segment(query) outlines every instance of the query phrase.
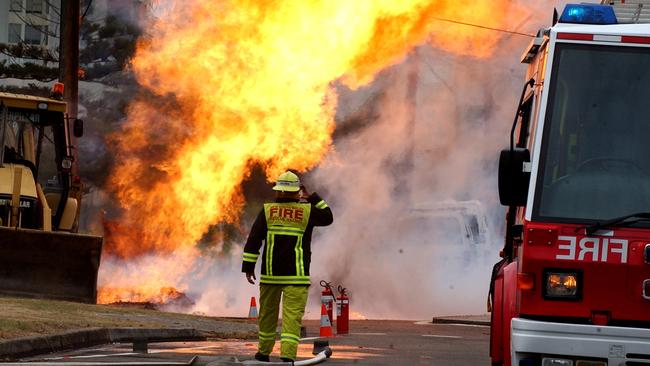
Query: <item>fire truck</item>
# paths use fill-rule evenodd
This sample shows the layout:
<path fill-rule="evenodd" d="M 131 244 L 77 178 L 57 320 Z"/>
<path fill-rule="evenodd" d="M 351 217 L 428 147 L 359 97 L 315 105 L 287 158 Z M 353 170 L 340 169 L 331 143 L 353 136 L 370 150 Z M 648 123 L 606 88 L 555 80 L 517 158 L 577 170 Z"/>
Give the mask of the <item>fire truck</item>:
<path fill-rule="evenodd" d="M 499 166 L 499 192 L 501 203 L 507 207 L 505 242 L 501 261 L 495 265 L 492 275 L 489 303 L 492 313 L 490 354 L 493 365 L 591 366 L 610 365 L 650 365 L 650 0 L 619 0 L 593 4 L 567 4 L 560 17 L 556 12 L 552 27 L 540 30 L 522 55 L 522 62 L 528 65 L 527 76 L 510 134 L 509 147 L 501 152 Z"/>

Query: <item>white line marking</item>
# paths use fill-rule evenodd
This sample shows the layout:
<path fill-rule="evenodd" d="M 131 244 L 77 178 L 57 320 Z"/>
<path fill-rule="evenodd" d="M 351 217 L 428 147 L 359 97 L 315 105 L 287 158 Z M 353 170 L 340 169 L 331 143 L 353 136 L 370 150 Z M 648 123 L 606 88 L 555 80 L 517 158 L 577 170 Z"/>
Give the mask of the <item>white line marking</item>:
<path fill-rule="evenodd" d="M 487 328 L 491 327 L 489 325 L 473 324 L 469 324 L 449 323 L 434 323 L 430 321 L 419 321 L 412 324 L 419 325 L 436 325 L 453 326 L 474 327 L 483 327 Z"/>
<path fill-rule="evenodd" d="M 462 337 L 460 336 L 441 335 L 426 334 L 421 335 L 424 337 L 439 338 L 445 338 L 458 339 L 462 339 Z"/>
<path fill-rule="evenodd" d="M 485 328 L 489 328 L 491 327 L 487 325 L 469 324 L 444 324 L 440 323 L 442 324 L 435 324 L 438 325 L 447 325 L 452 326 L 469 327 L 474 327 Z"/>
<path fill-rule="evenodd" d="M 210 346 L 206 346 L 186 347 L 172 348 L 168 348 L 149 350 L 148 353 L 150 354 L 165 353 L 169 353 L 181 351 L 202 350 L 221 347 L 218 345 L 214 345 Z"/>
<path fill-rule="evenodd" d="M 304 337 L 306 338 L 301 338 L 298 340 L 303 341 L 310 341 L 314 340 L 323 339 L 320 337 Z"/>
<path fill-rule="evenodd" d="M 86 355 L 72 356 L 68 356 L 49 358 L 43 359 L 46 360 L 53 360 L 74 359 L 85 359 L 98 358 L 109 357 L 118 356 L 137 355 L 138 353 L 129 352 L 127 353 L 122 353 L 106 354 Z"/>

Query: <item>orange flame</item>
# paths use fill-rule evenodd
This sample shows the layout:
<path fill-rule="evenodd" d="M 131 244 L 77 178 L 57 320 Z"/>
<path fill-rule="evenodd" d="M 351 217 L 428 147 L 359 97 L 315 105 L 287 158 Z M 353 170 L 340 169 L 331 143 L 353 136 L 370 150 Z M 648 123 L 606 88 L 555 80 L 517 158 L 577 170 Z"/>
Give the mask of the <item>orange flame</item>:
<path fill-rule="evenodd" d="M 132 302 L 150 302 L 154 304 L 165 304 L 184 295 L 179 291 L 172 287 L 163 287 L 154 291 L 143 290 L 130 287 L 120 288 L 104 287 L 98 295 L 97 303 L 108 304 L 123 301 L 125 298 Z"/>
<path fill-rule="evenodd" d="M 353 88 L 369 83 L 377 72 L 401 61 L 414 46 L 428 42 L 458 54 L 487 57 L 499 39 L 496 33 L 442 22 L 438 18 L 449 18 L 495 26 L 504 25 L 507 16 L 519 11 L 508 1 L 499 2 L 484 0 L 467 3 L 425 0 L 398 1 L 388 0 L 358 1 L 336 0 L 304 1 L 159 1 L 148 27 L 148 36 L 140 41 L 131 66 L 138 81 L 146 90 L 128 108 L 128 119 L 122 131 L 111 137 L 117 161 L 109 185 L 123 209 L 119 222 L 108 222 L 106 240 L 109 252 L 125 259 L 151 252 L 166 253 L 194 247 L 211 226 L 220 222 L 236 222 L 244 203 L 240 186 L 255 165 L 262 166 L 270 181 L 286 169 L 305 171 L 317 165 L 331 148 L 337 97 L 333 83 L 339 80 Z"/>
<path fill-rule="evenodd" d="M 351 313 L 350 311 L 349 318 L 351 320 L 367 320 L 368 318 L 360 312 L 352 311 Z"/>

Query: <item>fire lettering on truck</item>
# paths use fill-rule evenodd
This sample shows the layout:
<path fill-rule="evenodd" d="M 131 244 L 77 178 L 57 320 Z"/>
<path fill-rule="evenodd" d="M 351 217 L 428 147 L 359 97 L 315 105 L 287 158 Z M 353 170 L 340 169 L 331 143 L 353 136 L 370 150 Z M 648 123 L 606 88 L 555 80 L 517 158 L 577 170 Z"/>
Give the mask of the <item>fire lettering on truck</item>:
<path fill-rule="evenodd" d="M 609 262 L 613 255 L 617 255 L 621 263 L 627 263 L 628 240 L 622 239 L 584 237 L 579 240 L 574 236 L 558 236 L 558 252 L 555 259 L 562 260 L 571 260 L 601 262 Z"/>

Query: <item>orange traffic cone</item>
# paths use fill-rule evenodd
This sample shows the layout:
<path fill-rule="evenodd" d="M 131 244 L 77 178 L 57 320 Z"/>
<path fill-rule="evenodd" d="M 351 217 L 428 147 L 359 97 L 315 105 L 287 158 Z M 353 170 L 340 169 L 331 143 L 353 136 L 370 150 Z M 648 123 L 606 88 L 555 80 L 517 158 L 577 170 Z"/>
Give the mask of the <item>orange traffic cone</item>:
<path fill-rule="evenodd" d="M 255 297 L 251 297 L 250 303 L 250 307 L 248 317 L 248 319 L 252 320 L 256 320 L 258 316 L 257 308 L 256 305 L 256 301 Z"/>
<path fill-rule="evenodd" d="M 321 312 L 320 333 L 320 337 L 334 337 L 333 330 L 332 332 L 332 327 L 325 304 L 321 304 Z"/>

